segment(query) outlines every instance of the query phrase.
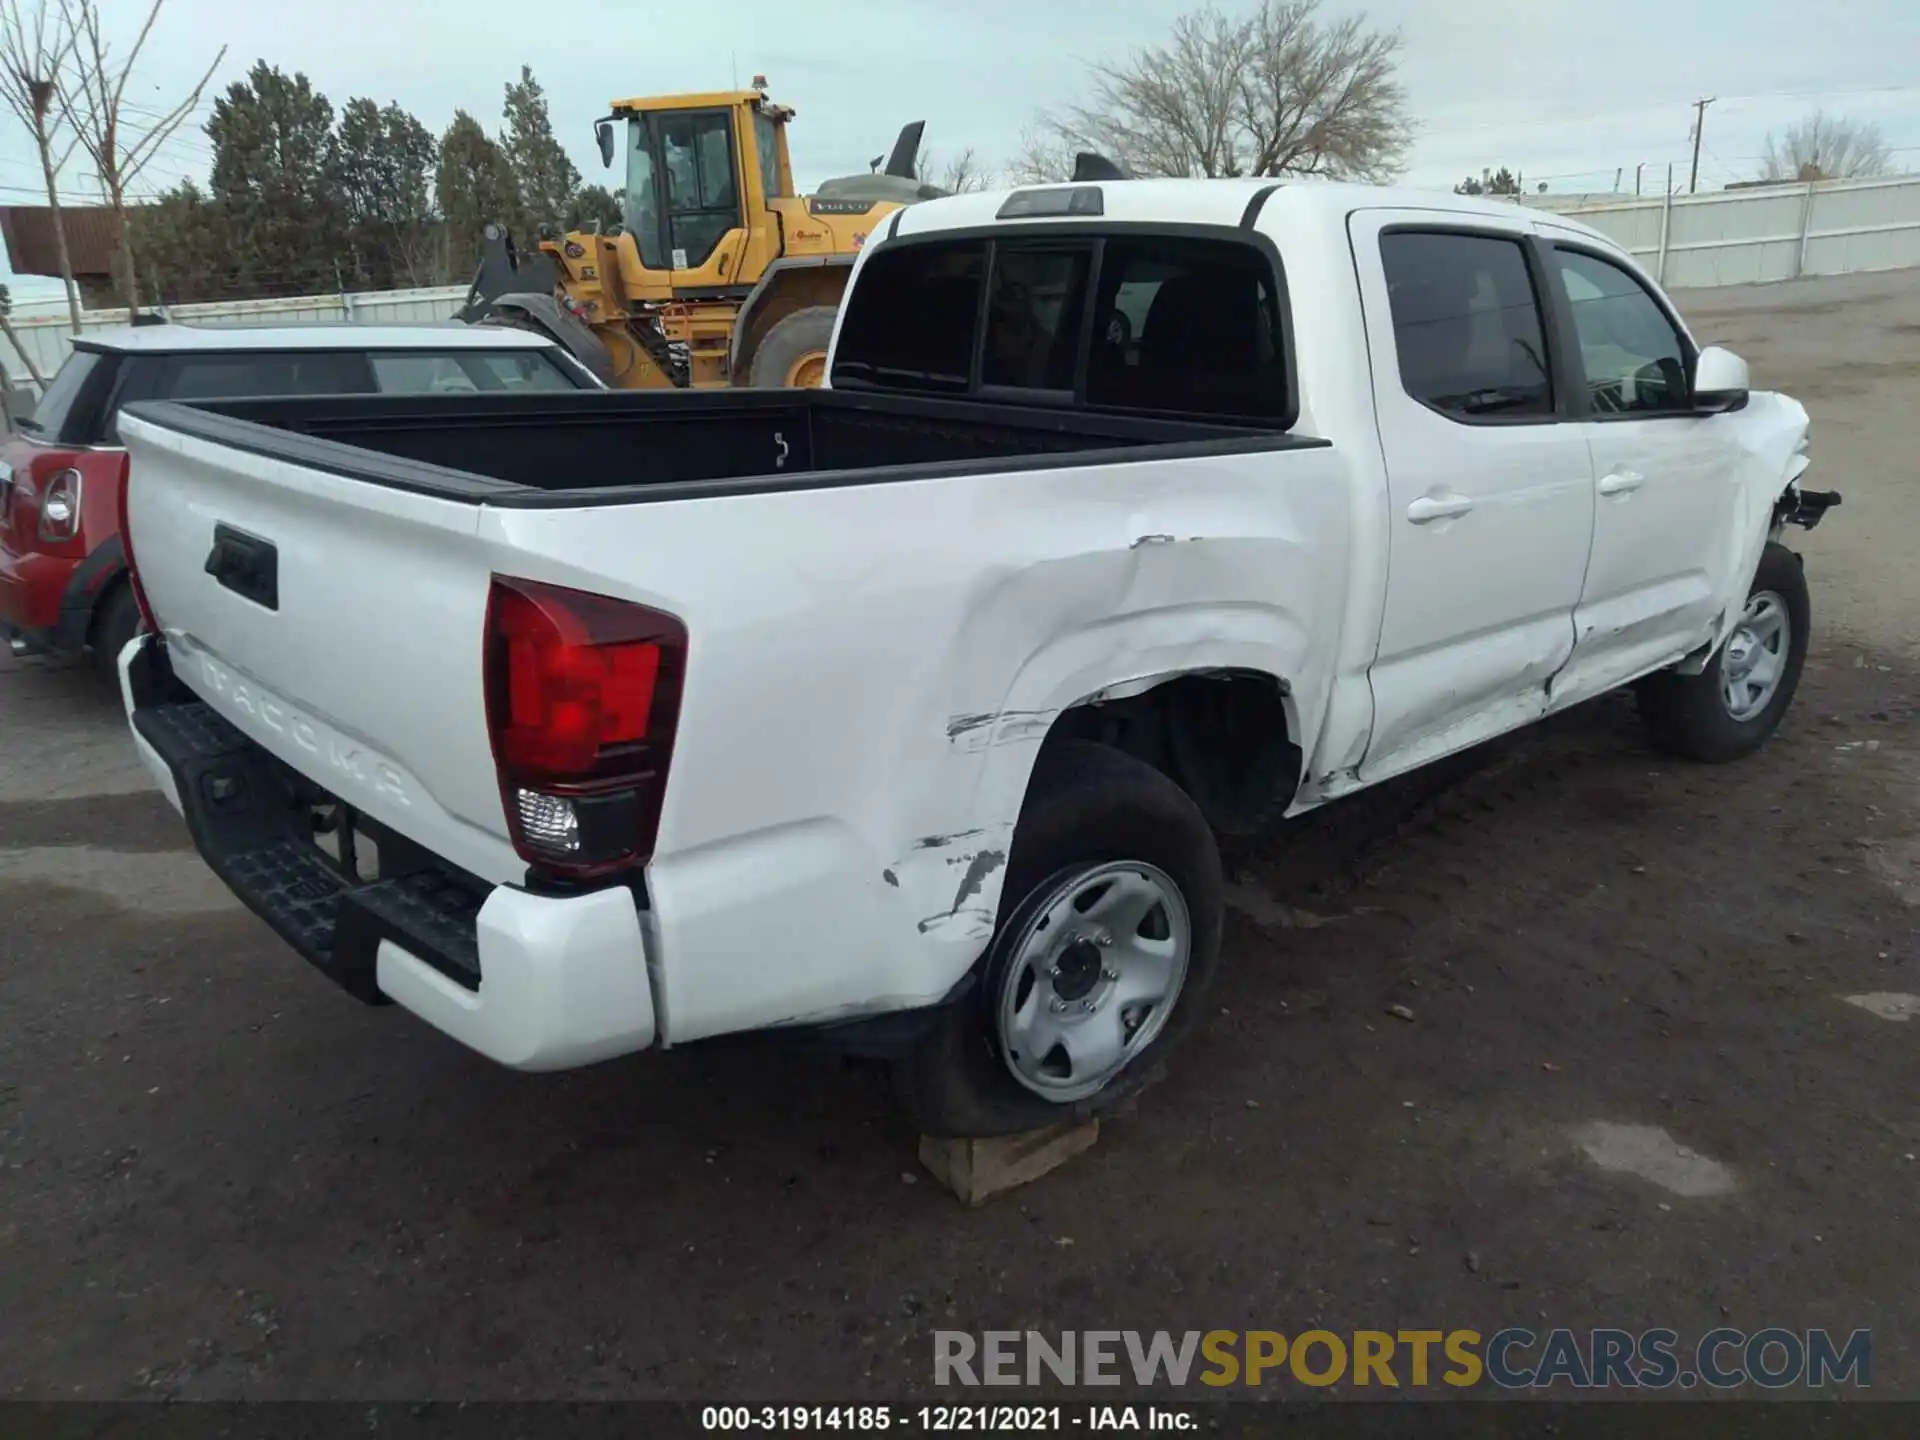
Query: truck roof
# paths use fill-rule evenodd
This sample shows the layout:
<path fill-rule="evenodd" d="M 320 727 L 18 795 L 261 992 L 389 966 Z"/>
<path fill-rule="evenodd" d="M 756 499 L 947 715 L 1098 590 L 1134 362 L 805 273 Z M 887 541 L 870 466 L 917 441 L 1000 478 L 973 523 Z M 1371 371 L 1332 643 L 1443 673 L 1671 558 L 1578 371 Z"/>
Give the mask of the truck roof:
<path fill-rule="evenodd" d="M 504 327 L 471 326 L 451 321 L 437 323 L 392 325 L 341 322 L 270 326 L 164 324 L 114 327 L 86 332 L 75 341 L 75 348 L 128 353 L 174 353 L 203 351 L 424 350 L 543 350 L 555 347 L 548 337 Z"/>
<path fill-rule="evenodd" d="M 1160 179 L 1048 184 L 963 194 L 924 202 L 902 211 L 896 233 L 903 236 L 977 227 L 1072 222 L 1084 217 L 1052 215 L 998 220 L 1000 206 L 1016 191 L 1097 188 L 1103 193 L 1103 221 L 1169 224 L 1238 225 L 1257 194 L 1271 191 L 1260 210 L 1265 217 L 1289 215 L 1305 221 L 1320 218 L 1339 225 L 1355 210 L 1386 208 L 1447 212 L 1461 216 L 1549 222 L 1613 246 L 1602 233 L 1562 215 L 1526 209 L 1513 200 L 1459 195 L 1447 191 L 1327 181 L 1311 177 L 1260 177 L 1243 179 Z"/>

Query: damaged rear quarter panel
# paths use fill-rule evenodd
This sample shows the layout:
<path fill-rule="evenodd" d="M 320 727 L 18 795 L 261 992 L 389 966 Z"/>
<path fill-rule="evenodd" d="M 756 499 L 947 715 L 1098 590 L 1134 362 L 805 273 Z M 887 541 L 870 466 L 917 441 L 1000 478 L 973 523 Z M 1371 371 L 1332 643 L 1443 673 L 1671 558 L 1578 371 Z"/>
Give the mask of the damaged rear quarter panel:
<path fill-rule="evenodd" d="M 977 585 L 947 668 L 957 702 L 940 727 L 951 751 L 979 758 L 965 817 L 988 834 L 1011 837 L 1039 746 L 1062 712 L 1114 687 L 1139 688 L 1182 673 L 1233 668 L 1268 672 L 1288 683 L 1293 706 L 1309 727 L 1323 709 L 1347 594 L 1347 480 L 1344 463 L 1329 449 L 1225 457 L 1190 463 L 1177 486 L 1143 474 L 1081 519 L 1033 536 L 1019 564 L 995 566 Z M 996 871 L 969 902 L 990 932 L 1002 872 Z M 1171 541 L 1135 544 L 1149 535 L 1171 535 Z"/>
<path fill-rule="evenodd" d="M 1113 684 L 1228 666 L 1272 673 L 1287 681 L 1308 724 L 1322 709 L 1347 586 L 1348 478 L 1336 450 L 1316 447 L 752 495 L 702 502 L 502 515 L 498 528 L 523 574 L 652 604 L 682 617 L 690 636 L 687 678 L 645 916 L 662 1034 L 671 1043 L 736 1029 L 864 1012 L 882 995 L 896 1006 L 939 1000 L 972 964 L 990 935 L 1032 761 L 1059 712 Z"/>

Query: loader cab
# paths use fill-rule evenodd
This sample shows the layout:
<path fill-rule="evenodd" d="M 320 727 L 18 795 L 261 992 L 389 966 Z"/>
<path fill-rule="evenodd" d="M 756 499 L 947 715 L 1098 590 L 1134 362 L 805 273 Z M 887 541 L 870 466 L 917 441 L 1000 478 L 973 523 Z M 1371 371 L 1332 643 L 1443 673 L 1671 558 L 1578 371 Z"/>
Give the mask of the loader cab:
<path fill-rule="evenodd" d="M 623 223 L 641 272 L 671 272 L 672 287 L 721 288 L 743 283 L 779 251 L 780 236 L 767 203 L 793 192 L 784 125 L 791 112 L 771 103 L 758 90 L 621 102 L 599 128 L 603 157 L 622 170 L 624 184 Z"/>

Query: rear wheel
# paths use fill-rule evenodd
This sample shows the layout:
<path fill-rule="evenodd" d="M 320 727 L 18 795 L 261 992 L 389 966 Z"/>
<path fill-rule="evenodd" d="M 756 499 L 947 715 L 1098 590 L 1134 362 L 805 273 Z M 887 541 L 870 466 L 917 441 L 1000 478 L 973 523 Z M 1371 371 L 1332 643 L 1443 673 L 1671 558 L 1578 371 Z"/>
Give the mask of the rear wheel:
<path fill-rule="evenodd" d="M 1766 547 L 1735 630 L 1697 676 L 1663 672 L 1640 683 L 1637 694 L 1643 720 L 1654 743 L 1670 753 L 1709 763 L 1733 761 L 1756 751 L 1777 728 L 1796 691 L 1810 639 L 1810 604 L 1800 557 L 1783 545 L 1772 541 Z"/>
<path fill-rule="evenodd" d="M 95 666 L 108 682 L 117 686 L 119 654 L 140 629 L 141 617 L 130 581 L 123 577 L 117 581 L 98 606 L 93 622 L 89 641 Z"/>
<path fill-rule="evenodd" d="M 1189 797 L 1161 772 L 1114 749 L 1070 741 L 1043 752 L 1016 830 L 996 928 L 973 992 L 948 1010 L 915 1050 L 895 1067 L 897 1090 L 924 1134 L 985 1137 L 1098 1116 L 1143 1087 L 1203 1011 L 1217 965 L 1223 901 L 1221 865 L 1213 834 Z"/>
<path fill-rule="evenodd" d="M 825 382 L 827 356 L 836 314 L 834 306 L 813 306 L 793 312 L 772 326 L 761 339 L 749 367 L 748 385 L 758 388 L 817 388 Z"/>

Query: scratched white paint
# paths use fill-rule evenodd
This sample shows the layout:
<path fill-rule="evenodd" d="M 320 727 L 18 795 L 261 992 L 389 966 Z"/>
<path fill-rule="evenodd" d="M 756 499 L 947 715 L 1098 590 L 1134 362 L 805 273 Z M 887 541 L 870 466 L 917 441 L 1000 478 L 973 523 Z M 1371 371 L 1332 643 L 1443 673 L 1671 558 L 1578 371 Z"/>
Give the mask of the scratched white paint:
<path fill-rule="evenodd" d="M 1572 1138 L 1587 1158 L 1604 1171 L 1636 1175 L 1674 1194 L 1692 1199 L 1729 1193 L 1737 1187 L 1731 1169 L 1676 1142 L 1668 1133 L 1657 1127 L 1595 1120 L 1574 1129 Z"/>
<path fill-rule="evenodd" d="M 145 915 L 172 916 L 238 909 L 239 901 L 194 852 L 185 850 L 141 853 L 126 853 L 84 846 L 29 847 L 0 851 L 0 883 L 17 882 L 84 891 L 125 910 Z"/>
<path fill-rule="evenodd" d="M 1890 992 L 1873 992 L 1840 997 L 1844 1002 L 1864 1010 L 1884 1020 L 1899 1022 L 1906 1022 L 1920 1015 L 1920 996 Z"/>

